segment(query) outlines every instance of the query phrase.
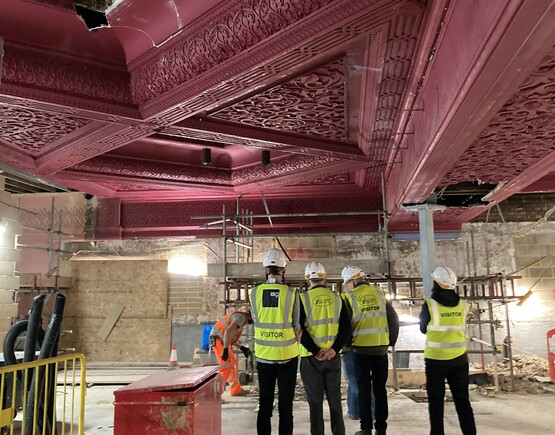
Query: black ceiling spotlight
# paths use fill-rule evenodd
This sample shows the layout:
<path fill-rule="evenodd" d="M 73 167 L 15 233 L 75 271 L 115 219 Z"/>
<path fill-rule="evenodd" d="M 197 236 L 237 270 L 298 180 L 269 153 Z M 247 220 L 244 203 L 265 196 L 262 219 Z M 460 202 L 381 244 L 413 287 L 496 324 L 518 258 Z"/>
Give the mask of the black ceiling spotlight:
<path fill-rule="evenodd" d="M 269 164 L 270 164 L 270 151 L 268 150 L 262 150 L 262 155 L 261 153 L 262 160 L 262 164 L 265 166 Z"/>
<path fill-rule="evenodd" d="M 209 165 L 211 165 L 211 149 L 209 148 L 203 148 L 202 151 L 202 164 L 206 166 Z"/>

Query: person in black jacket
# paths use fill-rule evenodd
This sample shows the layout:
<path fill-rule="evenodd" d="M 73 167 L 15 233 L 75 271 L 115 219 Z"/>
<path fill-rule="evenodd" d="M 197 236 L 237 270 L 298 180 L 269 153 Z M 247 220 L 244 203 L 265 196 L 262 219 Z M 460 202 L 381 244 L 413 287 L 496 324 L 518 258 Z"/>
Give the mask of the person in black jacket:
<path fill-rule="evenodd" d="M 422 333 L 426 334 L 425 359 L 429 415 L 431 428 L 430 435 L 444 435 L 444 411 L 445 379 L 449 383 L 459 420 L 460 427 L 464 435 L 476 435 L 476 427 L 472 408 L 469 399 L 468 387 L 469 381 L 469 363 L 466 351 L 465 327 L 468 310 L 467 305 L 454 290 L 457 282 L 456 274 L 448 267 L 440 266 L 433 271 L 432 276 L 434 281 L 431 298 L 426 300 L 420 314 L 420 329 Z"/>

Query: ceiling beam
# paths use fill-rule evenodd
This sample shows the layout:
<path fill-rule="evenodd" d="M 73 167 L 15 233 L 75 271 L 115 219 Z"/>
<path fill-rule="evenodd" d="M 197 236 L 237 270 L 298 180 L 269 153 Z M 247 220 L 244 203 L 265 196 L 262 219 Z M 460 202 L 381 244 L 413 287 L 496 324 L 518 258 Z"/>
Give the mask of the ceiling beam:
<path fill-rule="evenodd" d="M 438 39 L 430 69 L 423 79 L 421 90 L 416 103 L 424 110 L 411 112 L 406 131 L 400 131 L 406 149 L 399 150 L 390 162 L 393 169 L 388 174 L 387 192 L 388 210 L 394 214 L 400 209 L 403 203 L 416 203 L 423 202 L 509 98 L 549 51 L 555 38 L 555 0 L 528 2 L 520 0 L 483 2 L 479 0 L 453 1 L 442 26 L 443 32 Z M 457 53 L 457 62 L 453 62 L 453 53 Z"/>

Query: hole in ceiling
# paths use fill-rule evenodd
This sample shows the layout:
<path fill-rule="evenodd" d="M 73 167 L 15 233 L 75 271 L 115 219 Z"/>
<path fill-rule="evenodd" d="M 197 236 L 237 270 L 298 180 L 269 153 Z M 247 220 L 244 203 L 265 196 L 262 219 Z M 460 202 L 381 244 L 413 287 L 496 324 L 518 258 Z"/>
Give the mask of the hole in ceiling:
<path fill-rule="evenodd" d="M 484 183 L 479 180 L 470 180 L 451 185 L 443 186 L 438 186 L 430 196 L 426 202 L 432 204 L 442 205 L 448 207 L 465 207 L 486 206 L 490 202 L 482 199 L 491 192 L 498 186 L 495 184 Z"/>
<path fill-rule="evenodd" d="M 111 6 L 114 0 L 74 0 L 74 7 L 76 12 L 79 17 L 85 24 L 88 29 L 92 31 L 95 31 L 101 28 L 110 27 L 106 14 L 107 9 Z"/>

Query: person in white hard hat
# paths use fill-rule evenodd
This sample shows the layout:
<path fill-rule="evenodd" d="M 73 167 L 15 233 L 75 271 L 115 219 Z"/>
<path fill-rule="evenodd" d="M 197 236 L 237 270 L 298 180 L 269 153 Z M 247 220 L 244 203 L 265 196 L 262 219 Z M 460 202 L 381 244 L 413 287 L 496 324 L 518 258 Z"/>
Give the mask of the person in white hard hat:
<path fill-rule="evenodd" d="M 342 269 L 343 287 L 346 291 L 345 300 L 349 303 L 352 313 L 352 341 L 351 346 L 354 353 L 355 371 L 357 381 L 360 424 L 361 430 L 356 434 L 363 435 L 371 435 L 374 427 L 376 435 L 385 435 L 387 430 L 388 404 L 386 386 L 388 374 L 388 347 L 395 345 L 399 332 L 399 320 L 396 312 L 381 290 L 369 284 L 367 277 L 363 270 L 354 266 L 347 266 Z M 370 392 L 373 392 L 375 407 L 372 413 L 372 398 Z"/>
<path fill-rule="evenodd" d="M 420 328 L 422 333 L 426 334 L 426 341 L 424 354 L 426 370 L 426 384 L 428 399 L 428 406 L 431 429 L 429 435 L 444 435 L 444 411 L 445 379 L 449 384 L 463 435 L 476 435 L 475 419 L 469 399 L 468 387 L 469 383 L 469 363 L 467 353 L 465 333 L 468 310 L 467 304 L 461 300 L 455 290 L 457 282 L 457 275 L 449 267 L 439 266 L 432 273 L 433 284 L 431 298 L 426 300 L 420 314 Z"/>
<path fill-rule="evenodd" d="M 257 419 L 257 435 L 267 435 L 271 433 L 271 423 L 276 381 L 278 388 L 279 435 L 293 435 L 293 402 L 297 376 L 300 336 L 298 291 L 284 283 L 284 278 L 287 261 L 281 250 L 271 249 L 266 254 L 263 260 L 263 264 L 266 274 L 266 282 L 252 289 L 249 294 L 249 298 L 254 325 L 254 338 L 259 387 L 259 409 Z"/>
<path fill-rule="evenodd" d="M 324 425 L 323 402 L 325 394 L 329 406 L 331 429 L 333 435 L 345 435 L 345 428 L 341 400 L 341 358 L 339 353 L 345 344 L 350 333 L 350 316 L 340 296 L 326 287 L 326 272 L 324 267 L 320 262 L 314 261 L 305 266 L 305 278 L 308 285 L 308 291 L 301 294 L 300 322 L 302 330 L 300 351 L 301 359 L 300 373 L 306 393 L 309 406 L 311 435 L 325 435 Z"/>

